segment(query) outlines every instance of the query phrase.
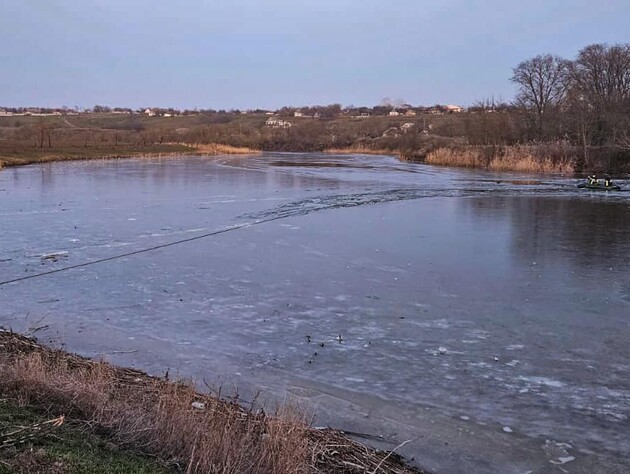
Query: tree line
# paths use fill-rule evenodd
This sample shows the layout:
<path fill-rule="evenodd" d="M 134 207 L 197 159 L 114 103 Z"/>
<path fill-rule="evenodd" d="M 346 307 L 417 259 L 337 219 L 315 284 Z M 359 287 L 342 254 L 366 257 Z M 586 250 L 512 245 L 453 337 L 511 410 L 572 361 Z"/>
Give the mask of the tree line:
<path fill-rule="evenodd" d="M 570 60 L 551 54 L 542 54 L 522 62 L 513 68 L 511 80 L 518 87 L 514 104 L 524 114 L 527 135 L 530 140 L 544 142 L 561 139 L 582 147 L 612 147 L 625 151 L 630 150 L 630 43 L 613 45 L 601 44 L 589 45 L 580 50 L 575 58 Z"/>

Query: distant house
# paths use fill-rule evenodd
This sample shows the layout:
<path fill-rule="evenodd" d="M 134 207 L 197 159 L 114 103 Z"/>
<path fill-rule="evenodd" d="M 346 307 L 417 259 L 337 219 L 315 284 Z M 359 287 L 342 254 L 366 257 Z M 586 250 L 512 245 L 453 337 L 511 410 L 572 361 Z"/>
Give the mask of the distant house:
<path fill-rule="evenodd" d="M 271 128 L 290 128 L 292 125 L 292 123 L 288 121 L 283 120 L 274 118 L 268 118 L 265 123 L 265 126 Z"/>
<path fill-rule="evenodd" d="M 404 114 L 406 116 L 416 116 L 416 112 L 412 109 L 407 109 Z"/>
<path fill-rule="evenodd" d="M 363 118 L 370 117 L 370 113 L 368 112 L 361 112 L 359 116 L 359 117 Z"/>
<path fill-rule="evenodd" d="M 9 116 L 13 115 L 13 113 L 5 110 L 4 109 L 0 109 L 0 116 Z"/>
<path fill-rule="evenodd" d="M 390 111 L 388 115 L 391 116 L 397 116 L 401 115 L 401 113 L 394 109 L 395 110 Z"/>
<path fill-rule="evenodd" d="M 171 117 L 174 116 L 170 113 L 164 113 L 163 116 L 166 117 Z"/>
<path fill-rule="evenodd" d="M 144 112 L 147 116 L 152 117 L 156 115 L 155 111 L 152 110 L 147 108 Z"/>
<path fill-rule="evenodd" d="M 464 112 L 464 108 L 460 106 L 450 104 L 452 105 L 447 105 L 444 107 L 448 113 L 459 113 Z"/>
<path fill-rule="evenodd" d="M 297 110 L 294 112 L 294 116 L 297 117 L 304 117 L 305 115 L 301 110 Z"/>
<path fill-rule="evenodd" d="M 59 116 L 63 115 L 60 113 L 62 112 L 56 111 L 52 112 L 33 112 L 29 114 L 32 116 Z"/>

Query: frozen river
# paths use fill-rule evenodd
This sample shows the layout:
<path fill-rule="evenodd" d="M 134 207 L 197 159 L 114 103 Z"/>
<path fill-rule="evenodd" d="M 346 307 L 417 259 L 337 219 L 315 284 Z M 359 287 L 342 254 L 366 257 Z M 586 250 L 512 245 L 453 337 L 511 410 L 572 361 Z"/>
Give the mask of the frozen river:
<path fill-rule="evenodd" d="M 0 170 L 0 325 L 89 356 L 103 356 L 117 364 L 134 365 L 151 373 L 190 376 L 228 392 L 236 385 L 245 399 L 255 392 L 295 398 L 318 413 L 316 423 L 379 436 L 386 450 L 411 439 L 402 452 L 435 472 L 628 472 L 630 452 L 630 192 L 604 193 L 577 190 L 572 179 L 437 168 L 379 156 L 268 153 L 258 156 L 58 163 Z"/>

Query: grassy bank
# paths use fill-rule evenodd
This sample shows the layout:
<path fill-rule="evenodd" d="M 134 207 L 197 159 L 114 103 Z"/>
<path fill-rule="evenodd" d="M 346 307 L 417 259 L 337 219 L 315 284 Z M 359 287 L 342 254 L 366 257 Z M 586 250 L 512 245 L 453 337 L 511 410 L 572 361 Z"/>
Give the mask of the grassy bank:
<path fill-rule="evenodd" d="M 288 473 L 358 473 L 375 472 L 406 473 L 421 472 L 405 465 L 395 453 L 380 452 L 351 441 L 338 431 L 311 429 L 298 410 L 286 405 L 277 409 L 273 415 L 197 392 L 191 383 L 175 382 L 149 376 L 139 371 L 121 368 L 39 345 L 35 341 L 10 332 L 0 332 L 0 396 L 4 397 L 0 417 L 2 424 L 0 463 L 8 469 L 23 461 L 56 468 L 39 472 L 157 472 Z M 77 428 L 88 434 L 84 439 L 92 448 L 80 448 Z M 92 463 L 96 468 L 86 468 L 87 463 Z M 43 425 L 42 421 L 56 420 Z"/>
<path fill-rule="evenodd" d="M 559 144 L 543 144 L 539 145 L 487 146 L 475 146 L 471 145 L 447 147 L 440 147 L 428 152 L 422 161 L 429 164 L 454 167 L 481 168 L 496 171 L 511 171 L 531 173 L 545 173 L 570 174 L 588 172 L 619 174 L 630 172 L 630 161 L 624 153 L 599 147 L 584 148 Z"/>
<path fill-rule="evenodd" d="M 214 143 L 202 144 L 173 143 L 140 145 L 83 147 L 79 146 L 63 146 L 47 148 L 26 147 L 21 144 L 0 142 L 0 168 L 4 167 L 25 165 L 38 163 L 77 160 L 115 159 L 134 157 L 160 157 L 190 155 L 248 154 L 255 153 L 259 151 L 244 147 L 237 147 Z"/>
<path fill-rule="evenodd" d="M 22 474 L 45 473 L 59 474 L 64 473 L 159 474 L 174 473 L 172 468 L 153 458 L 122 449 L 106 436 L 93 432 L 84 421 L 59 416 L 52 418 L 43 410 L 21 404 L 4 398 L 0 403 L 0 473 L 18 473 Z"/>

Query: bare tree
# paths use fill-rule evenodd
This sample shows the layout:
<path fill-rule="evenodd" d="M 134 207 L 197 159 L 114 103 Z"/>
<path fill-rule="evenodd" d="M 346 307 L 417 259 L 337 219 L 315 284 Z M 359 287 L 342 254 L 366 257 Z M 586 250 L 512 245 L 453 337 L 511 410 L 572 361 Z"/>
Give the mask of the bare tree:
<path fill-rule="evenodd" d="M 538 56 L 522 62 L 515 67 L 511 79 L 519 88 L 516 98 L 516 103 L 534 113 L 536 131 L 539 136 L 542 134 L 547 116 L 564 100 L 569 83 L 570 76 L 569 71 L 569 62 L 557 56 L 547 54 Z"/>
<path fill-rule="evenodd" d="M 625 131 L 620 133 L 616 140 L 615 145 L 618 149 L 626 151 L 630 151 L 630 133 L 629 131 Z"/>

